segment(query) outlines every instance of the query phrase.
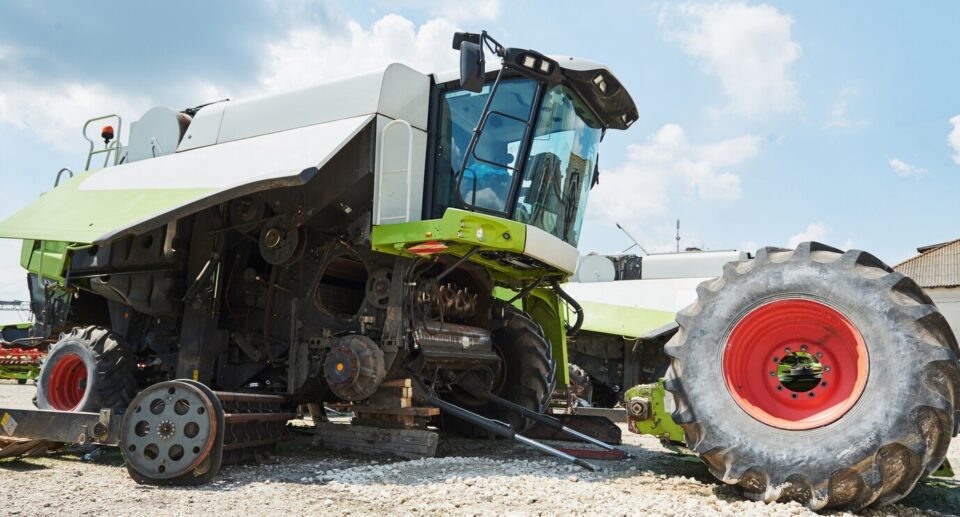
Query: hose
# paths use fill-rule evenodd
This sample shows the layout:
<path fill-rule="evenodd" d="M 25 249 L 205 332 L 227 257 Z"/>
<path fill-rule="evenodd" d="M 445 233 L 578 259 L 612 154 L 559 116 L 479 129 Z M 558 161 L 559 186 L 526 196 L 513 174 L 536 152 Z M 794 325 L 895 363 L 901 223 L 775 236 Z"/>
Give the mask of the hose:
<path fill-rule="evenodd" d="M 556 293 L 570 306 L 572 307 L 577 316 L 574 326 L 567 325 L 567 335 L 575 335 L 580 329 L 583 323 L 584 317 L 582 306 L 571 296 L 560 288 L 559 284 L 556 280 L 552 280 L 551 286 Z"/>

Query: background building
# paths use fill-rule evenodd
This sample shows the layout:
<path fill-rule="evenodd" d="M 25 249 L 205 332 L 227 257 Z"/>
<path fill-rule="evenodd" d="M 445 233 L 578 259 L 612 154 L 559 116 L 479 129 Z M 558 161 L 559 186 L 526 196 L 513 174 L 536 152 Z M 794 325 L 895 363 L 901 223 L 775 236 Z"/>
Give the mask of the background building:
<path fill-rule="evenodd" d="M 917 249 L 920 254 L 895 266 L 895 270 L 913 278 L 933 300 L 946 317 L 956 335 L 960 335 L 960 239 L 949 242 L 921 247 Z"/>

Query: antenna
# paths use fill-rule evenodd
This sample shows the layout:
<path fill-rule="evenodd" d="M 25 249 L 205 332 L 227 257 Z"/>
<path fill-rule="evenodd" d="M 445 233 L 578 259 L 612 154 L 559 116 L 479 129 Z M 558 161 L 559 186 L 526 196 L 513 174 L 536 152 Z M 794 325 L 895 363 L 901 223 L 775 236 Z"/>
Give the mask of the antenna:
<path fill-rule="evenodd" d="M 679 253 L 680 251 L 680 239 L 681 241 L 680 232 L 680 221 L 681 220 L 677 219 L 676 226 L 676 252 Z"/>
<path fill-rule="evenodd" d="M 618 223 L 615 223 L 618 229 L 620 229 L 634 244 L 621 252 L 624 253 L 634 247 L 638 247 L 642 251 L 644 255 L 649 255 L 646 249 L 645 250 L 641 244 L 624 228 Z"/>

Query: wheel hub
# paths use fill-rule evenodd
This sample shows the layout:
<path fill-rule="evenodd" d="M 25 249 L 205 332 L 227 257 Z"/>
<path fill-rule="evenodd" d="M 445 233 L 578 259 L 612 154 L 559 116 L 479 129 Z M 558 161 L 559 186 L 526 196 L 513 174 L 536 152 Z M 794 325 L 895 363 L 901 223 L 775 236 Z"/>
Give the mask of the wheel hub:
<path fill-rule="evenodd" d="M 59 359 L 52 369 L 46 389 L 48 401 L 55 410 L 70 411 L 75 409 L 79 406 L 85 395 L 88 376 L 86 365 L 81 357 L 76 354 L 66 354 Z"/>
<path fill-rule="evenodd" d="M 773 427 L 789 430 L 805 430 L 827 425 L 839 419 L 856 404 L 864 390 L 869 372 L 867 347 L 860 332 L 840 311 L 823 303 L 808 299 L 784 299 L 767 303 L 753 309 L 736 322 L 725 343 L 722 356 L 722 371 L 727 388 L 739 407 L 756 420 Z"/>

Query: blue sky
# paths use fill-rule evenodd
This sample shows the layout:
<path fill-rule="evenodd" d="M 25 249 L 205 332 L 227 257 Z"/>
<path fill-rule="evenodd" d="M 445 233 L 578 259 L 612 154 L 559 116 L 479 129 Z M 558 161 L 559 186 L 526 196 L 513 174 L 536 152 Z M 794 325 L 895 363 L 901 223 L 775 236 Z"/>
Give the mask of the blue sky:
<path fill-rule="evenodd" d="M 609 65 L 634 96 L 641 118 L 628 132 L 609 132 L 601 149 L 601 184 L 593 191 L 581 251 L 617 252 L 631 244 L 613 224 L 620 221 L 648 250 L 671 250 L 676 219 L 681 219 L 681 244 L 716 249 L 784 245 L 812 238 L 840 247 L 867 249 L 892 264 L 911 256 L 916 246 L 960 238 L 957 197 L 960 187 L 960 53 L 956 52 L 956 29 L 960 23 L 960 4 L 871 2 L 593 2 L 589 3 L 476 1 L 432 2 L 415 0 L 356 2 L 288 1 L 152 2 L 29 2 L 0 0 L 0 174 L 6 189 L 0 216 L 9 214 L 50 187 L 60 167 L 82 168 L 86 145 L 78 133 L 85 119 L 115 110 L 131 121 L 156 104 L 180 109 L 225 97 L 235 98 L 293 87 L 401 61 L 427 72 L 454 67 L 457 55 L 448 46 L 453 29 L 487 30 L 505 44 L 588 58 Z M 0 245 L 0 259 L 11 269 L 0 275 L 0 299 L 24 292 L 14 244 Z"/>

